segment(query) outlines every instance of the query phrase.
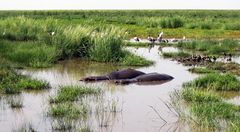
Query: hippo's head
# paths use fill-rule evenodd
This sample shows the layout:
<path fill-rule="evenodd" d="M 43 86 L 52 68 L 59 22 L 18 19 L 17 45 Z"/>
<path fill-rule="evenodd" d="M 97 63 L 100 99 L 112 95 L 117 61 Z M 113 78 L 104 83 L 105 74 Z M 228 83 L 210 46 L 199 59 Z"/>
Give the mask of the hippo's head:
<path fill-rule="evenodd" d="M 86 81 L 87 82 L 92 81 L 96 81 L 96 78 L 94 77 L 87 77 L 80 80 L 81 81 Z"/>

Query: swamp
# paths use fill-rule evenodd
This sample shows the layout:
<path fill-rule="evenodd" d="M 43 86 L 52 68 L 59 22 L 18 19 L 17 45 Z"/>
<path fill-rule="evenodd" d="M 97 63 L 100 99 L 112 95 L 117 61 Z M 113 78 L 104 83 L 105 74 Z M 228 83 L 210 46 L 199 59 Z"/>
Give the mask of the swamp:
<path fill-rule="evenodd" d="M 45 131 L 113 132 L 169 131 L 240 131 L 240 10 L 234 10 L 66 10 L 36 11 L 0 11 L 0 131 L 6 132 Z M 116 84 L 115 80 L 121 77 L 112 78 L 111 73 L 116 73 L 125 69 L 133 69 L 147 75 L 155 74 L 164 76 L 168 75 L 174 77 L 167 81 L 145 80 L 131 78 L 136 83 L 126 84 Z M 93 81 L 79 81 L 86 77 L 94 78 Z M 103 81 L 95 79 L 99 77 L 106 79 Z"/>

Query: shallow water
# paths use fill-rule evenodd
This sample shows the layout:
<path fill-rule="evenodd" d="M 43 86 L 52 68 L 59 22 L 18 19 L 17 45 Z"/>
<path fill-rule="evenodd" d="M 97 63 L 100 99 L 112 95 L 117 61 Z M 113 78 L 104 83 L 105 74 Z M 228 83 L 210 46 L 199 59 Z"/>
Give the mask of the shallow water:
<path fill-rule="evenodd" d="M 74 84 L 79 85 L 86 85 L 103 87 L 108 91 L 109 99 L 113 98 L 117 99 L 122 108 L 122 112 L 116 114 L 119 114 L 111 119 L 111 125 L 107 127 L 99 127 L 98 122 L 94 119 L 89 121 L 91 125 L 90 127 L 95 131 L 112 131 L 116 132 L 131 131 L 143 132 L 150 131 L 163 131 L 172 130 L 171 125 L 164 125 L 163 121 L 159 119 L 157 115 L 150 106 L 156 109 L 165 120 L 169 123 L 175 122 L 178 119 L 169 110 L 161 100 L 165 102 L 170 102 L 169 94 L 175 90 L 180 89 L 183 83 L 192 80 L 198 76 L 187 71 L 188 68 L 169 59 L 165 59 L 160 56 L 161 52 L 158 46 L 155 46 L 151 48 L 134 48 L 130 47 L 126 49 L 155 62 L 154 65 L 147 67 L 135 67 L 135 69 L 143 71 L 147 73 L 154 72 L 169 74 L 175 78 L 171 81 L 158 85 L 140 85 L 136 84 L 126 85 L 116 85 L 109 81 L 93 83 L 86 83 L 78 81 L 81 78 L 92 75 L 99 75 L 106 74 L 114 70 L 126 68 L 127 67 L 117 66 L 112 64 L 98 63 L 80 59 L 64 61 L 60 62 L 51 68 L 43 69 L 30 69 L 21 71 L 22 74 L 29 75 L 35 78 L 42 79 L 48 81 L 52 87 L 52 89 L 39 92 L 29 91 L 30 92 L 25 92 L 18 97 L 23 103 L 23 108 L 19 110 L 14 110 L 9 107 L 8 100 L 10 99 L 2 97 L 0 104 L 0 131 L 8 131 L 17 130 L 22 127 L 26 126 L 30 123 L 33 128 L 38 131 L 52 131 L 52 119 L 47 116 L 47 109 L 49 105 L 48 102 L 49 96 L 54 96 L 60 85 L 70 85 Z M 170 47 L 166 47 L 161 50 L 167 52 L 177 52 L 178 49 Z"/>

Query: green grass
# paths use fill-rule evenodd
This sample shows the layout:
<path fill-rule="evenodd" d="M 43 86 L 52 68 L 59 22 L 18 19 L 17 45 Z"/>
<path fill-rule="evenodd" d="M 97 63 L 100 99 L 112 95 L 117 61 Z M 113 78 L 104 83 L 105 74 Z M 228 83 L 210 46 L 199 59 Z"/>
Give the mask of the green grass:
<path fill-rule="evenodd" d="M 198 78 L 191 82 L 186 84 L 186 86 L 193 87 L 197 87 L 199 89 L 218 90 L 221 91 L 239 91 L 240 89 L 240 82 L 237 78 L 236 76 L 230 74 L 212 73 L 211 74 L 207 74 Z"/>
<path fill-rule="evenodd" d="M 160 23 L 162 28 L 176 28 L 183 27 L 184 26 L 184 22 L 182 18 L 178 17 L 173 17 L 175 18 L 167 18 L 163 19 Z"/>
<path fill-rule="evenodd" d="M 125 51 L 126 53 L 125 57 L 123 57 L 120 61 L 122 65 L 137 66 L 148 66 L 154 64 L 154 62 L 152 61 L 147 60 L 142 57 L 129 53 L 131 52 Z"/>
<path fill-rule="evenodd" d="M 206 68 L 198 67 L 193 67 L 195 68 L 190 68 L 189 71 L 193 73 L 204 74 L 210 73 L 214 73 L 217 72 L 217 71 Z"/>
<path fill-rule="evenodd" d="M 87 116 L 88 110 L 86 106 L 84 105 L 75 105 L 71 103 L 63 103 L 59 104 L 55 104 L 52 106 L 51 107 L 49 111 L 49 115 L 54 118 L 59 118 L 63 117 L 65 118 L 74 119 L 85 118 Z"/>
<path fill-rule="evenodd" d="M 188 57 L 192 56 L 188 53 L 184 52 L 165 52 L 161 55 L 163 55 L 163 57 L 168 58 L 182 58 Z"/>
<path fill-rule="evenodd" d="M 38 34 L 33 34 L 36 30 L 38 33 L 39 27 L 43 24 L 47 22 L 46 31 L 57 30 L 57 28 L 54 28 L 51 20 L 60 20 L 56 23 L 59 25 L 76 25 L 80 24 L 95 25 L 107 26 L 112 25 L 127 29 L 129 30 L 129 38 L 137 35 L 138 36 L 145 37 L 149 34 L 152 35 L 156 35 L 160 32 L 160 28 L 165 32 L 165 36 L 170 37 L 180 37 L 185 36 L 188 38 L 222 38 L 220 37 L 229 38 L 238 38 L 240 32 L 238 27 L 239 19 L 239 11 L 220 10 L 216 11 L 210 10 L 147 10 L 121 10 L 123 11 L 115 10 L 110 10 L 106 11 L 100 10 L 91 11 L 87 10 L 83 11 L 0 11 L 0 18 L 4 20 L 10 17 L 24 16 L 28 18 L 41 20 L 41 22 L 34 22 L 35 27 L 34 30 L 29 30 L 28 26 L 32 24 L 24 18 L 18 18 L 21 20 L 25 20 L 26 25 L 24 30 L 20 29 L 16 29 L 16 34 L 20 32 L 24 32 L 26 34 L 14 35 L 15 33 L 11 32 L 17 39 L 17 36 L 22 36 L 20 40 L 26 40 L 22 38 L 33 39 L 39 39 Z M 24 23 L 19 22 L 14 25 L 23 25 Z M 10 19 L 9 19 L 9 22 L 16 23 Z M 4 29 L 1 31 L 2 33 Z"/>
<path fill-rule="evenodd" d="M 240 30 L 240 24 L 238 23 L 228 23 L 230 24 L 226 24 L 225 27 L 226 30 Z"/>
<path fill-rule="evenodd" d="M 185 85 L 178 96 L 176 96 L 178 100 L 184 100 L 186 103 L 190 112 L 189 116 L 185 116 L 186 120 L 194 120 L 195 125 L 205 131 L 219 131 L 217 130 L 226 131 L 237 131 L 240 129 L 239 124 L 240 114 L 239 116 L 240 107 L 236 105 L 225 102 L 225 99 L 218 95 L 215 91 L 222 90 L 228 91 L 235 90 L 239 90 L 239 80 L 237 80 L 235 76 L 227 74 L 222 74 L 217 73 L 213 74 L 208 74 L 198 78 L 193 81 L 188 83 L 188 85 Z M 185 113 L 181 112 L 180 115 Z"/>
<path fill-rule="evenodd" d="M 15 94 L 20 93 L 24 90 L 31 89 L 38 90 L 45 89 L 49 88 L 49 84 L 46 82 L 41 80 L 33 79 L 29 78 L 31 77 L 19 75 L 11 66 L 10 68 L 10 64 L 6 64 L 8 63 L 6 62 L 1 63 L 0 61 L 0 92 L 6 94 Z"/>
<path fill-rule="evenodd" d="M 56 47 L 43 44 L 36 42 L 15 42 L 5 41 L 1 41 L 0 48 L 1 53 L 0 54 L 1 55 L 5 58 L 13 62 L 18 63 L 21 65 L 23 65 L 33 67 L 47 67 L 54 63 L 57 59 L 59 55 L 57 54 L 59 54 L 56 48 Z"/>
<path fill-rule="evenodd" d="M 205 91 L 199 90 L 196 88 L 188 87 L 183 89 L 181 95 L 182 93 L 183 98 L 187 101 L 194 102 L 198 102 L 200 103 L 212 101 L 210 102 L 219 102 L 223 100 L 218 96 L 216 94 L 215 95 L 213 91 Z"/>
<path fill-rule="evenodd" d="M 24 17 L 10 17 L 0 22 L 0 31 L 4 34 L 0 34 L 0 38 L 1 42 L 0 47 L 0 55 L 5 58 L 13 62 L 19 63 L 21 65 L 31 67 L 48 67 L 59 60 L 74 58 L 78 57 L 83 58 L 85 57 L 95 61 L 106 62 L 110 62 L 118 64 L 123 64 L 119 61 L 128 55 L 131 56 L 131 54 L 127 54 L 123 50 L 124 41 L 126 34 L 126 30 L 115 26 L 103 25 L 89 25 L 85 24 L 77 25 L 70 25 L 61 23 L 60 20 L 49 18 L 44 22 L 40 19 L 35 19 Z M 145 65 L 140 63 L 144 61 L 134 61 L 139 65 Z M 52 31 L 55 34 L 51 35 Z"/>
<path fill-rule="evenodd" d="M 50 103 L 56 103 L 71 102 L 75 101 L 82 97 L 85 97 L 86 95 L 90 95 L 94 94 L 92 95 L 100 94 L 101 92 L 102 91 L 98 88 L 94 88 L 83 86 L 63 86 L 65 87 L 61 87 L 58 92 L 56 97 L 50 99 Z"/>
<path fill-rule="evenodd" d="M 216 40 L 198 40 L 190 42 L 179 42 L 177 46 L 180 47 L 188 49 L 190 49 L 203 52 L 204 54 L 213 55 L 223 55 L 224 51 L 226 53 L 236 53 L 236 51 L 240 46 L 238 40 L 229 39 L 225 39 L 220 41 Z"/>
<path fill-rule="evenodd" d="M 125 55 L 122 48 L 124 41 L 123 43 L 123 39 L 121 36 L 122 33 L 118 33 L 122 31 L 114 28 L 111 28 L 99 34 L 99 36 L 96 36 L 94 39 L 94 44 L 91 50 L 90 51 L 90 57 L 93 61 L 94 60 L 102 62 L 119 62 L 120 58 L 121 58 Z M 116 34 L 119 34 L 119 36 L 116 36 Z"/>
<path fill-rule="evenodd" d="M 31 90 L 39 90 L 46 89 L 50 88 L 49 85 L 50 84 L 45 81 L 34 79 L 28 78 L 30 77 L 23 77 L 19 80 L 18 85 L 18 86 L 20 89 Z"/>
<path fill-rule="evenodd" d="M 239 76 L 240 74 L 240 64 L 232 62 L 231 63 L 215 62 L 216 63 L 212 63 L 208 65 L 207 66 L 208 69 L 215 70 L 225 73 L 227 73 L 225 72 L 229 73 Z"/>

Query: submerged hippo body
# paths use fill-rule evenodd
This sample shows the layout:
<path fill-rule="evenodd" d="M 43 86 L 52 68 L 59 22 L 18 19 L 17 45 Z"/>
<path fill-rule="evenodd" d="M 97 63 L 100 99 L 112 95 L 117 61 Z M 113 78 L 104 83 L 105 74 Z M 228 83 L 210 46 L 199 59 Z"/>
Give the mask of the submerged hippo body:
<path fill-rule="evenodd" d="M 117 80 L 114 82 L 117 84 L 126 84 L 140 82 L 158 82 L 165 81 L 169 81 L 173 79 L 175 79 L 171 76 L 166 74 L 152 73 L 148 73 L 150 74 L 144 74 L 131 79 L 127 79 Z"/>
<path fill-rule="evenodd" d="M 92 76 L 81 79 L 80 81 L 94 81 L 109 80 L 127 79 L 131 79 L 141 75 L 143 75 L 146 73 L 139 71 L 129 68 L 130 69 L 125 69 L 112 72 L 106 75 L 100 76 Z"/>

